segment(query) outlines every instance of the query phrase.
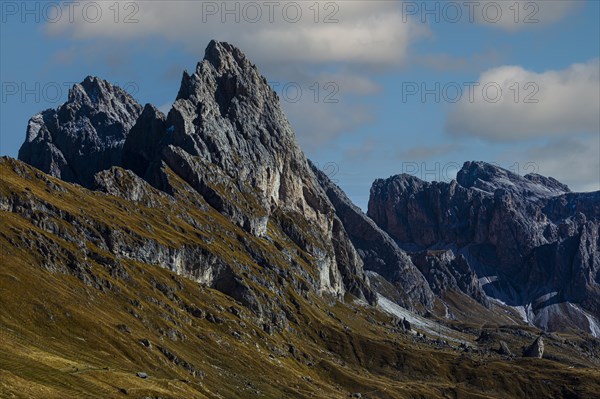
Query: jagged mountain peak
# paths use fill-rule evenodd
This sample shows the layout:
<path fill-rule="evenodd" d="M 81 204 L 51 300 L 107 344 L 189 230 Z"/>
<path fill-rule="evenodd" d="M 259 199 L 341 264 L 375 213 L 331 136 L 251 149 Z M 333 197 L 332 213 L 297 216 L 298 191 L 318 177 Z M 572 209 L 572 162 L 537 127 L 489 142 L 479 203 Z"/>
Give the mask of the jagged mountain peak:
<path fill-rule="evenodd" d="M 267 235 L 269 226 L 279 224 L 294 242 L 313 257 L 311 265 L 318 273 L 318 291 L 342 297 L 347 290 L 362 298 L 373 299 L 361 260 L 309 166 L 305 156 L 296 142 L 294 133 L 280 106 L 278 97 L 258 70 L 241 51 L 228 43 L 213 41 L 207 47 L 205 56 L 192 75 L 185 71 L 176 101 L 166 117 L 150 104 L 143 108 L 119 89 L 98 78 L 89 77 L 73 88 L 70 101 L 62 105 L 56 115 L 45 116 L 37 128 L 50 133 L 32 144 L 26 141 L 21 159 L 58 177 L 94 188 L 99 184 L 109 192 L 119 192 L 110 188 L 114 173 L 97 173 L 116 167 L 125 167 L 154 187 L 168 194 L 178 191 L 171 186 L 169 174 L 179 177 L 210 206 L 247 232 L 260 237 Z M 300 227 L 290 224 L 290 220 L 301 220 L 304 224 Z M 60 123 L 50 123 L 49 118 L 57 119 Z"/>
<path fill-rule="evenodd" d="M 484 305 L 482 289 L 488 297 L 509 305 L 521 312 L 524 320 L 543 328 L 561 329 L 567 326 L 599 335 L 597 318 L 600 307 L 597 297 L 600 266 L 598 255 L 598 195 L 594 193 L 570 193 L 568 187 L 552 178 L 533 174 L 522 176 L 486 162 L 466 162 L 458 174 L 457 181 L 429 183 L 412 176 L 402 175 L 375 181 L 371 190 L 368 215 L 385 231 L 413 256 L 413 260 L 427 278 L 432 287 L 452 287 L 457 276 L 464 276 L 466 271 L 478 277 L 464 280 L 460 290 Z M 427 250 L 436 255 L 441 250 L 450 250 L 465 257 L 455 265 L 426 253 L 424 257 L 417 254 Z M 566 312 L 557 301 L 573 307 Z M 481 286 L 474 284 L 479 278 Z M 537 303 L 535 308 L 529 308 L 533 303 Z"/>
<path fill-rule="evenodd" d="M 402 173 L 397 175 L 392 176 L 387 179 L 376 179 L 373 186 L 377 186 L 385 182 L 392 182 L 403 187 L 420 186 L 428 184 L 428 182 L 423 180 L 416 176 L 406 173 Z"/>
<path fill-rule="evenodd" d="M 480 180 L 488 182 L 492 182 L 501 179 L 518 180 L 518 176 L 510 171 L 489 163 L 478 161 L 468 161 L 463 164 L 461 169 L 457 174 L 457 181 L 464 187 L 471 187 L 477 184 L 477 180 Z"/>
<path fill-rule="evenodd" d="M 438 185 L 454 187 L 458 184 L 464 188 L 472 189 L 481 193 L 493 195 L 497 191 L 511 193 L 532 200 L 557 196 L 571 192 L 568 186 L 551 177 L 548 177 L 533 173 L 522 176 L 509 170 L 490 163 L 479 161 L 466 161 L 458 172 L 456 179 L 448 183 L 438 183 L 425 181 L 416 176 L 404 173 L 392 176 L 387 179 L 376 179 L 371 189 L 382 190 L 391 183 L 403 190 L 412 191 L 433 185 Z"/>
<path fill-rule="evenodd" d="M 211 40 L 206 49 L 204 59 L 212 64 L 218 71 L 227 70 L 232 70 L 236 68 L 244 69 L 253 66 L 242 51 L 238 48 L 229 43 Z"/>
<path fill-rule="evenodd" d="M 94 76 L 88 75 L 82 82 L 74 84 L 72 88 L 69 91 L 69 102 L 81 101 L 85 97 L 90 99 L 95 98 L 101 98 L 99 96 L 106 92 L 111 92 L 116 91 L 117 88 L 104 79 Z"/>
<path fill-rule="evenodd" d="M 534 183 L 542 185 L 550 189 L 556 190 L 558 192 L 568 193 L 571 192 L 570 188 L 565 184 L 557 180 L 552 177 L 548 177 L 535 173 L 531 173 L 524 176 L 524 178 Z"/>
<path fill-rule="evenodd" d="M 54 176 L 70 182 L 74 182 L 89 187 L 93 185 L 93 174 L 120 163 L 122 146 L 129 131 L 142 111 L 142 106 L 124 90 L 100 78 L 88 76 L 80 83 L 70 88 L 68 101 L 55 109 L 49 109 L 33 116 L 28 123 L 26 140 L 19 151 L 19 159 Z"/>
<path fill-rule="evenodd" d="M 228 175 L 240 181 L 246 181 L 263 193 L 267 202 L 286 202 L 288 197 L 296 197 L 302 190 L 300 182 L 310 180 L 311 173 L 305 158 L 296 141 L 294 132 L 280 106 L 278 97 L 258 70 L 239 49 L 227 43 L 214 41 L 207 46 L 205 59 L 199 63 L 194 74 L 184 73 L 177 99 L 167 117 L 170 143 L 185 150 L 189 155 L 201 157 L 218 166 Z"/>
<path fill-rule="evenodd" d="M 226 115 L 233 99 L 253 99 L 254 105 L 258 107 L 265 105 L 278 105 L 278 98 L 254 64 L 250 62 L 242 51 L 229 43 L 212 40 L 206 48 L 204 59 L 198 63 L 193 74 L 184 71 L 177 99 L 188 99 L 195 103 L 201 102 L 211 95 L 217 98 L 222 114 Z"/>
<path fill-rule="evenodd" d="M 100 105 L 108 105 L 112 100 L 116 98 L 123 103 L 137 103 L 130 94 L 121 88 L 101 78 L 94 76 L 88 76 L 80 83 L 76 84 L 69 90 L 68 101 L 67 103 L 77 103 L 90 105 L 96 107 Z"/>
<path fill-rule="evenodd" d="M 87 76 L 81 83 L 75 84 L 69 91 L 68 101 L 60 106 L 57 110 L 60 123 L 73 123 L 78 119 L 87 119 L 100 135 L 109 136 L 117 132 L 105 128 L 108 126 L 122 125 L 117 135 L 120 139 L 124 139 L 128 130 L 135 122 L 142 110 L 142 106 L 125 90 L 101 78 L 93 76 Z M 82 130 L 81 124 L 73 127 L 73 134 L 78 135 Z"/>
<path fill-rule="evenodd" d="M 569 187 L 550 177 L 546 177 L 536 174 L 530 174 L 523 176 L 511 171 L 489 163 L 478 161 L 466 161 L 462 168 L 457 174 L 457 182 L 462 186 L 466 188 L 472 188 L 493 194 L 498 189 L 500 189 L 532 199 L 546 198 L 559 195 L 570 192 Z"/>

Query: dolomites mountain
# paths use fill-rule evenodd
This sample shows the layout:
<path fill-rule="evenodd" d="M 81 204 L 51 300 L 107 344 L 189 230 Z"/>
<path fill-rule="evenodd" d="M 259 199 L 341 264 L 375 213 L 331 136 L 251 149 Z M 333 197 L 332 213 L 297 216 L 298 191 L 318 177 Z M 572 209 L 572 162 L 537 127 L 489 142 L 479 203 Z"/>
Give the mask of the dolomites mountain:
<path fill-rule="evenodd" d="M 425 275 L 436 292 L 447 286 L 456 288 L 481 302 L 490 299 L 510 306 L 517 310 L 526 321 L 546 330 L 579 329 L 600 336 L 600 193 L 571 193 L 568 187 L 551 178 L 534 175 L 519 176 L 509 171 L 481 162 L 467 162 L 458 173 L 457 180 L 450 183 L 436 182 L 429 183 L 412 176 L 402 175 L 375 181 L 371 189 L 368 215 L 403 247 L 414 253 L 415 263 Z M 448 271 L 448 260 L 423 257 L 423 251 L 447 253 L 461 265 L 459 269 L 453 267 Z"/>
<path fill-rule="evenodd" d="M 140 105 L 122 90 L 94 76 L 73 87 L 65 104 L 31 117 L 19 159 L 0 158 L 0 242 L 5 258 L 0 275 L 0 365 L 0 397 L 71 397 L 342 398 L 353 397 L 402 398 L 489 397 L 588 397 L 600 388 L 600 341 L 588 334 L 598 335 L 599 233 L 600 193 L 577 194 L 553 179 L 535 175 L 521 177 L 484 163 L 469 162 L 451 183 L 427 183 L 406 174 L 374 182 L 366 215 L 327 176 L 304 157 L 276 94 L 242 52 L 228 43 L 212 41 L 192 74 L 185 71 L 173 106 L 166 115 L 151 104 Z M 520 364 L 512 358 L 533 343 L 535 359 Z"/>
<path fill-rule="evenodd" d="M 434 301 L 434 295 L 422 274 L 414 265 L 408 255 L 398 247 L 388 234 L 381 229 L 356 206 L 349 199 L 341 189 L 331 182 L 327 175 L 312 165 L 315 175 L 335 208 L 337 214 L 341 220 L 345 229 L 363 261 L 365 269 L 371 272 L 371 278 L 384 279 L 395 287 L 392 293 L 385 293 L 395 299 L 399 304 L 411 310 L 432 308 Z"/>
<path fill-rule="evenodd" d="M 331 203 L 318 183 L 303 153 L 296 144 L 293 131 L 280 108 L 277 96 L 254 66 L 240 50 L 226 43 L 212 41 L 207 48 L 204 60 L 198 64 L 193 74 L 184 73 L 176 100 L 167 117 L 149 103 L 143 108 L 121 90 L 98 78 L 89 77 L 71 90 L 68 102 L 55 111 L 49 110 L 33 117 L 28 126 L 27 139 L 20 152 L 20 159 L 53 176 L 111 193 L 118 191 L 113 186 L 125 172 L 95 173 L 111 167 L 122 167 L 133 171 L 138 177 L 126 175 L 136 186 L 124 188 L 126 199 L 140 196 L 127 190 L 143 186 L 142 179 L 157 189 L 172 195 L 176 190 L 169 181 L 168 173 L 173 172 L 198 193 L 207 204 L 256 237 L 266 237 L 269 223 L 278 224 L 292 241 L 312 256 L 309 261 L 318 273 L 316 287 L 318 291 L 342 298 L 346 291 L 372 303 L 375 298 L 363 269 L 363 263 L 346 233 Z M 197 275 L 196 263 L 184 259 L 177 268 L 185 269 L 184 274 Z M 219 275 L 217 270 L 204 270 L 199 274 L 209 276 Z M 164 267 L 173 268 L 170 260 L 161 260 Z M 210 277 L 205 283 L 217 284 Z M 140 257 L 131 252 L 130 257 Z"/>
<path fill-rule="evenodd" d="M 69 92 L 68 101 L 56 109 L 49 109 L 32 117 L 27 126 L 26 140 L 19 151 L 19 159 L 65 181 L 77 183 L 87 187 L 92 186 L 94 174 L 121 163 L 122 149 L 127 135 L 140 114 L 142 107 L 125 91 L 99 78 L 87 77 L 82 83 L 74 85 Z"/>
<path fill-rule="evenodd" d="M 19 152 L 19 158 L 51 175 L 132 200 L 145 198 L 146 183 L 170 197 L 178 190 L 170 181 L 170 172 L 187 183 L 203 201 L 250 234 L 268 239 L 268 224 L 277 224 L 297 246 L 311 255 L 310 263 L 318 273 L 315 289 L 342 298 L 347 291 L 371 303 L 376 303 L 376 291 L 410 310 L 422 313 L 434 309 L 437 296 L 446 309 L 446 317 L 455 317 L 444 298 L 449 291 L 470 297 L 489 309 L 491 300 L 515 308 L 524 320 L 547 330 L 574 328 L 600 335 L 599 306 L 598 194 L 575 194 L 557 180 L 533 174 L 522 177 L 482 162 L 467 162 L 452 183 L 428 183 L 406 174 L 374 182 L 367 217 L 324 174 L 309 163 L 296 143 L 293 131 L 279 105 L 279 99 L 255 67 L 240 50 L 227 43 L 212 41 L 193 73 L 184 72 L 176 100 L 167 116 L 148 103 L 144 108 L 122 90 L 98 78 L 89 77 L 71 89 L 68 102 L 58 108 L 35 115 L 28 124 L 26 141 Z M 214 285 L 222 267 L 196 270 L 198 262 L 176 260 L 157 256 L 153 259 L 168 268 L 182 269 L 184 275 L 205 276 L 204 282 Z M 220 283 L 228 294 L 241 287 Z M 117 187 L 124 176 L 135 185 Z"/>

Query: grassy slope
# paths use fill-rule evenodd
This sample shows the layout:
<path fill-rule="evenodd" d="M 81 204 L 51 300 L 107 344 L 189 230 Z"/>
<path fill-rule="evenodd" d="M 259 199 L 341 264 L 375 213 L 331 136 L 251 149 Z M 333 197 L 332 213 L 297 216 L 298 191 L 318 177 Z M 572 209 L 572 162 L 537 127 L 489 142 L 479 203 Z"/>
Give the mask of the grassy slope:
<path fill-rule="evenodd" d="M 412 336 L 396 332 L 387 316 L 372 308 L 315 297 L 303 298 L 288 288 L 283 295 L 299 304 L 292 310 L 295 320 L 286 331 L 267 334 L 249 312 L 226 295 L 153 265 L 118 259 L 130 278 L 114 277 L 106 267 L 87 258 L 91 273 L 104 288 L 91 287 L 70 274 L 49 271 L 41 267 L 48 256 L 28 247 L 28 243 L 43 237 L 76 254 L 77 246 L 35 226 L 31 221 L 15 213 L 0 211 L 1 270 L 0 274 L 0 397 L 63 398 L 161 397 L 166 398 L 259 398 L 346 398 L 352 392 L 362 392 L 364 397 L 391 398 L 524 398 L 593 397 L 600 389 L 600 372 L 590 367 L 569 368 L 569 364 L 546 360 L 520 359 L 508 362 L 498 356 L 466 354 L 450 348 L 440 349 L 413 341 Z M 216 212 L 177 208 L 164 197 L 164 209 L 149 208 L 67 184 L 6 159 L 0 165 L 0 195 L 37 198 L 80 219 L 94 218 L 113 228 L 132 232 L 176 247 L 183 244 L 204 246 L 249 265 L 251 274 L 265 272 L 245 254 L 237 236 L 245 234 Z M 202 309 L 224 320 L 220 325 L 186 311 L 188 306 Z M 176 216 L 183 210 L 206 228 L 196 229 Z M 290 245 L 273 225 L 269 234 L 276 240 Z M 173 294 L 168 296 L 156 288 L 158 282 L 171 288 Z M 266 251 L 272 251 L 271 245 L 247 236 Z M 178 357 L 177 365 L 158 348 L 166 349 Z M 200 371 L 194 376 L 184 365 L 190 364 Z M 137 378 L 136 371 L 148 372 L 149 379 Z M 75 231 L 66 221 L 56 220 L 65 229 Z M 240 317 L 227 310 L 233 306 L 241 312 Z M 151 349 L 139 343 L 143 338 L 151 342 Z M 98 248 L 92 249 L 103 256 L 114 257 Z M 18 175 L 14 169 L 25 168 Z"/>

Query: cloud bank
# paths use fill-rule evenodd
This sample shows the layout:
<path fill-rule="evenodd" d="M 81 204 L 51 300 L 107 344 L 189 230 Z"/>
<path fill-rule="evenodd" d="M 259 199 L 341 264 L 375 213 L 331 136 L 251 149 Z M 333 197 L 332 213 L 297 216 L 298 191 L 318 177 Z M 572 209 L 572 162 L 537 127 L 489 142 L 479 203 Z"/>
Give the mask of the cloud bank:
<path fill-rule="evenodd" d="M 538 26 L 551 24 L 563 18 L 581 6 L 583 2 L 570 0 L 540 0 L 536 1 L 526 0 L 512 0 L 508 1 L 500 0 L 493 1 L 489 0 L 475 2 L 472 9 L 474 20 L 479 24 L 512 32 L 521 30 L 534 28 Z"/>
<path fill-rule="evenodd" d="M 154 37 L 180 44 L 193 52 L 202 52 L 209 38 L 233 42 L 245 50 L 253 60 L 268 63 L 328 63 L 339 62 L 381 66 L 399 65 L 405 61 L 410 42 L 427 31 L 424 26 L 403 17 L 398 3 L 390 1 L 305 2 L 301 1 L 175 1 L 150 1 L 123 3 L 118 16 L 109 3 L 83 1 L 71 21 L 65 17 L 47 25 L 46 30 L 50 35 L 67 34 L 77 39 L 107 38 L 117 41 Z M 86 8 L 86 3 L 100 4 Z M 97 19 L 98 7 L 103 17 Z"/>
<path fill-rule="evenodd" d="M 556 137 L 580 133 L 599 134 L 600 130 L 600 66 L 598 58 L 585 63 L 572 65 L 564 70 L 547 71 L 540 73 L 526 70 L 519 66 L 504 66 L 488 70 L 479 76 L 478 85 L 473 90 L 473 96 L 463 95 L 457 103 L 451 106 L 446 124 L 446 131 L 452 134 L 477 137 L 494 141 L 512 141 L 542 137 Z"/>

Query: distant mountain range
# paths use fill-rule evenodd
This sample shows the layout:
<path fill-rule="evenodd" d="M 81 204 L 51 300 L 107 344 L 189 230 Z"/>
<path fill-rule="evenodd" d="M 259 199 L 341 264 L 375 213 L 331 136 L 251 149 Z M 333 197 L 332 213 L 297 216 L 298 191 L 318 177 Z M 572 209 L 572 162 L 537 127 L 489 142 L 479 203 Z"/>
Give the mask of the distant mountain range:
<path fill-rule="evenodd" d="M 176 100 L 167 116 L 150 104 L 143 106 L 121 89 L 97 77 L 89 77 L 71 89 L 67 103 L 31 117 L 18 161 L 3 158 L 0 203 L 4 227 L 0 233 L 11 267 L 5 266 L 5 300 L 12 303 L 2 313 L 3 330 L 17 342 L 38 342 L 22 329 L 39 329 L 41 335 L 90 334 L 97 314 L 102 352 L 121 354 L 132 365 L 143 365 L 166 380 L 192 374 L 177 395 L 157 382 L 141 384 L 139 376 L 124 377 L 111 395 L 105 378 L 93 373 L 72 383 L 72 390 L 57 386 L 56 365 L 45 358 L 29 364 L 43 364 L 33 386 L 51 385 L 50 397 L 92 391 L 103 397 L 147 390 L 149 397 L 341 397 L 452 397 L 464 392 L 481 392 L 470 397 L 585 397 L 600 385 L 600 375 L 587 369 L 600 363 L 600 232 L 600 193 L 574 193 L 555 179 L 534 174 L 521 176 L 483 162 L 466 162 L 453 182 L 427 182 L 404 174 L 374 181 L 366 215 L 327 176 L 308 160 L 296 142 L 293 130 L 280 108 L 278 96 L 242 52 L 228 43 L 212 41 L 193 73 L 184 72 Z M 497 396 L 487 396 L 488 387 L 455 376 L 457 367 L 469 375 L 497 381 L 522 345 L 530 345 L 541 332 L 546 333 L 547 357 L 561 365 L 552 384 L 540 384 L 530 370 L 511 383 L 497 385 Z M 100 364 L 99 352 L 85 361 L 74 335 L 57 341 L 68 351 L 57 363 Z M 43 292 L 90 304 L 70 311 L 37 295 Z M 436 383 L 418 386 L 409 381 L 424 381 L 429 370 L 437 375 Z M 290 382 L 265 379 L 258 366 Z M 436 366 L 422 363 L 414 350 L 438 362 Z M 488 365 L 476 366 L 473 359 L 491 355 Z M 237 348 L 243 361 L 220 346 L 221 339 L 228 348 Z M 107 326 L 114 323 L 119 339 L 113 342 Z M 544 353 L 544 346 L 536 340 L 534 353 Z M 19 302 L 32 307 L 19 316 Z M 582 371 L 569 371 L 564 364 L 580 366 Z M 47 318 L 62 328 L 44 327 Z M 112 363 L 108 370 L 125 368 L 122 363 Z M 20 319 L 31 312 L 32 325 Z M 379 376 L 371 382 L 362 372 Z M 577 378 L 587 381 L 575 390 Z M 24 284 L 27 274 L 36 284 Z M 396 376 L 400 369 L 412 378 Z M 80 315 L 71 321 L 65 312 Z M 513 366 L 529 370 L 528 363 Z M 208 352 L 204 361 L 198 348 Z M 14 359 L 25 355 L 16 349 Z"/>

